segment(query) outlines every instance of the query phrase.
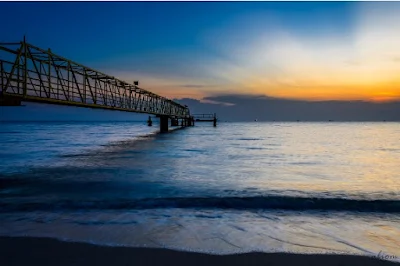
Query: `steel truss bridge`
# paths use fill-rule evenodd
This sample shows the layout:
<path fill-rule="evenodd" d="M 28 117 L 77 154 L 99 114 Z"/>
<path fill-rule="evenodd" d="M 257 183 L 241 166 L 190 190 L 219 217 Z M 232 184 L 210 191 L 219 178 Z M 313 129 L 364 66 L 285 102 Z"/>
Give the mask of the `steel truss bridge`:
<path fill-rule="evenodd" d="M 0 105 L 6 105 L 10 106 L 21 105 L 21 101 L 25 101 L 104 109 L 150 114 L 160 117 L 160 131 L 168 131 L 168 118 L 185 120 L 184 125 L 193 125 L 193 118 L 188 107 L 156 94 L 138 87 L 138 81 L 131 84 L 55 54 L 50 49 L 45 50 L 27 43 L 25 39 L 18 43 L 0 43 Z"/>

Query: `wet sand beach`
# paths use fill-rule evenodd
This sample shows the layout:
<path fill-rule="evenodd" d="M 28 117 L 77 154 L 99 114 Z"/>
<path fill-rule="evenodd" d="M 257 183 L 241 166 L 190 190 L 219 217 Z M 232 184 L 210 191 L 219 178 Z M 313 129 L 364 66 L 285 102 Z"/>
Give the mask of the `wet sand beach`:
<path fill-rule="evenodd" d="M 228 255 L 215 255 L 177 251 L 164 249 L 120 247 L 101 246 L 83 243 L 65 242 L 48 238 L 12 237 L 0 237 L 0 265 L 4 266 L 21 265 L 94 265 L 98 266 L 105 265 L 173 265 L 177 266 L 182 265 L 224 265 L 228 266 L 241 265 L 251 265 L 276 266 L 280 265 L 313 266 L 318 266 L 322 265 L 327 266 L 361 265 L 366 266 L 395 266 L 400 264 L 366 256 L 338 255 L 274 253 L 252 253 Z"/>

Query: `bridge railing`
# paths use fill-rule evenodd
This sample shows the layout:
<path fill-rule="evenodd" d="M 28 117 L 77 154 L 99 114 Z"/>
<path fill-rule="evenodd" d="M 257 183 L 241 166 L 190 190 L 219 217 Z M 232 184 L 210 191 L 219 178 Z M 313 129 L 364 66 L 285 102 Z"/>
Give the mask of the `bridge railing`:
<path fill-rule="evenodd" d="M 140 88 L 135 84 L 130 84 L 126 82 L 52 53 L 50 49 L 46 50 L 29 44 L 25 40 L 19 43 L 0 43 L 0 94 L 5 97 L 19 97 L 24 101 L 33 101 L 87 107 L 108 109 L 180 117 L 189 117 L 190 113 L 187 107 L 161 96 Z"/>
<path fill-rule="evenodd" d="M 216 116 L 216 114 L 193 114 L 192 116 L 196 119 L 214 119 Z"/>

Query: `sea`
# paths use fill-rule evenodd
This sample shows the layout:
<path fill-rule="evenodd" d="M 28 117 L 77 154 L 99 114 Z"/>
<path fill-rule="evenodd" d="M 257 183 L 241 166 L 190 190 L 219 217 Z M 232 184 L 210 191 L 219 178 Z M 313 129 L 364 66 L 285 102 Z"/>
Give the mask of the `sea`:
<path fill-rule="evenodd" d="M 171 128 L 169 133 L 160 134 L 158 124 L 148 127 L 145 122 L 0 122 L 0 236 L 21 236 L 46 237 L 111 246 L 151 247 L 219 254 L 229 254 L 255 251 L 270 252 L 358 254 L 400 261 L 400 123 L 390 122 L 221 122 L 214 128 L 211 123 L 196 123 L 195 127 Z"/>

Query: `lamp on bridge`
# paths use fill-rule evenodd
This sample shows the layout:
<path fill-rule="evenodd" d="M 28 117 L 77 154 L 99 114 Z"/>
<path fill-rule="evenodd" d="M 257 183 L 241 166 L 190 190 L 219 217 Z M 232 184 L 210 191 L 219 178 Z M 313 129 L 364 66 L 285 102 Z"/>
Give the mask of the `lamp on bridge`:
<path fill-rule="evenodd" d="M 134 81 L 134 85 L 137 86 L 138 86 L 139 82 L 140 81 Z"/>

